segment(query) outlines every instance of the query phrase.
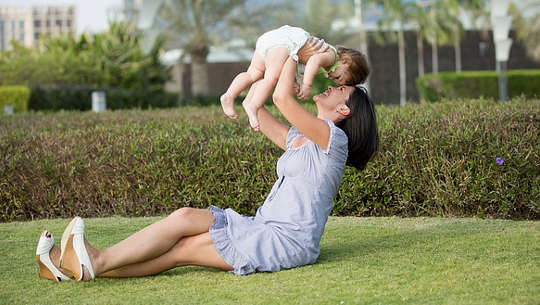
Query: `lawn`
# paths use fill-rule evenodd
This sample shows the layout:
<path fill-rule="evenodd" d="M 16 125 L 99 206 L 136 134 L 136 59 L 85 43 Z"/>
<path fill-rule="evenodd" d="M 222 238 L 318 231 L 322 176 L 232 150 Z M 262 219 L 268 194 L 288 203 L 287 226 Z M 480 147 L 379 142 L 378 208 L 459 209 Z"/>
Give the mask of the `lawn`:
<path fill-rule="evenodd" d="M 4 223 L 0 223 L 0 286 L 0 299 L 2 304 L 540 304 L 540 223 L 535 221 L 486 220 L 471 218 L 381 218 L 330 217 L 321 244 L 321 256 L 316 264 L 274 273 L 262 273 L 241 277 L 228 273 L 200 267 L 178 268 L 153 277 L 126 279 L 100 279 L 87 283 L 70 282 L 56 283 L 38 278 L 34 259 L 35 247 L 41 230 L 46 228 L 54 234 L 58 243 L 67 219 Z M 157 219 L 153 218 L 115 218 L 86 219 L 87 238 L 98 247 L 106 247 Z"/>

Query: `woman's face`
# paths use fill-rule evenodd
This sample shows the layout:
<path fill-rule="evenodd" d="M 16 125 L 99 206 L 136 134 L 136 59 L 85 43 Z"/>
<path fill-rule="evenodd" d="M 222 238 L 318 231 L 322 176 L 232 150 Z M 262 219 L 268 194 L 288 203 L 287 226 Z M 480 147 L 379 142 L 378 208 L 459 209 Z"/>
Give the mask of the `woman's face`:
<path fill-rule="evenodd" d="M 354 86 L 345 86 L 333 87 L 329 86 L 327 90 L 313 97 L 314 101 L 321 106 L 323 106 L 326 108 L 334 108 L 341 104 L 345 104 L 348 99 L 350 95 L 354 90 Z"/>
<path fill-rule="evenodd" d="M 340 121 L 343 117 L 348 115 L 349 108 L 345 105 L 347 101 L 354 90 L 354 87 L 350 86 L 341 86 L 337 87 L 330 87 L 324 92 L 313 97 L 317 107 L 318 117 L 324 119 L 329 119 L 335 122 Z"/>

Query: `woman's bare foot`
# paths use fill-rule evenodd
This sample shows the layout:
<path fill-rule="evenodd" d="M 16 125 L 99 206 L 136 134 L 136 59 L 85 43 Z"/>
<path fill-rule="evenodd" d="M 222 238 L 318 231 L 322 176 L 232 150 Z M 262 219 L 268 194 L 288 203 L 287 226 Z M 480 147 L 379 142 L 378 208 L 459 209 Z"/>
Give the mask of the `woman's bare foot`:
<path fill-rule="evenodd" d="M 99 251 L 90 245 L 90 243 L 85 239 L 85 245 L 90 261 L 92 265 L 95 276 L 96 278 L 101 267 L 99 266 L 98 265 L 98 257 Z M 90 281 L 91 279 L 91 275 L 87 268 L 83 264 L 83 276 L 82 281 Z"/>
<path fill-rule="evenodd" d="M 234 109 L 234 98 L 233 98 L 226 93 L 220 97 L 220 99 L 223 111 L 229 118 L 233 119 L 237 119 L 237 115 Z"/>
<path fill-rule="evenodd" d="M 49 256 L 54 266 L 59 270 L 66 275 L 70 277 L 73 277 L 71 273 L 67 270 L 60 268 L 60 261 L 61 251 L 59 247 L 55 246 L 53 246 L 50 251 L 49 254 Z"/>
<path fill-rule="evenodd" d="M 250 102 L 245 100 L 241 103 L 247 115 L 251 126 L 255 131 L 259 131 L 260 128 L 257 116 L 257 112 L 258 108 L 257 106 L 250 103 L 248 103 Z"/>

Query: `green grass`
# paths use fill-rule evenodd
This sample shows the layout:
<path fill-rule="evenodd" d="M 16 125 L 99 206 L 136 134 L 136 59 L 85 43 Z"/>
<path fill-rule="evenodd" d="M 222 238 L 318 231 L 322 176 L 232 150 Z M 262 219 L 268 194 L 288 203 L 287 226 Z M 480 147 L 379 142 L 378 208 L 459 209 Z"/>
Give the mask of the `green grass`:
<path fill-rule="evenodd" d="M 126 279 L 98 279 L 91 283 L 66 282 L 58 284 L 38 278 L 34 255 L 35 247 L 41 230 L 47 228 L 55 235 L 57 243 L 68 220 L 64 219 L 6 223 L 0 224 L 0 286 L 0 303 L 5 304 L 540 304 L 540 223 L 531 221 L 490 220 L 451 218 L 344 218 L 330 217 L 321 244 L 321 256 L 316 264 L 274 273 L 261 273 L 240 277 L 225 272 L 199 267 L 178 268 L 153 277 Z M 158 218 L 97 218 L 86 220 L 87 237 L 96 247 L 107 247 Z"/>

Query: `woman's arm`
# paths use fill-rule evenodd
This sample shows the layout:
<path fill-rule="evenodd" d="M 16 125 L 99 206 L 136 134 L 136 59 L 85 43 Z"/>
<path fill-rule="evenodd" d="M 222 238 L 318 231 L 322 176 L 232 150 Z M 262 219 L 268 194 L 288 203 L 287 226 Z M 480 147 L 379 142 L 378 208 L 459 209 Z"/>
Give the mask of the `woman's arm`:
<path fill-rule="evenodd" d="M 269 139 L 274 143 L 284 150 L 286 150 L 286 139 L 289 129 L 290 128 L 282 123 L 277 119 L 263 106 L 258 109 L 257 115 L 259 122 L 260 127 L 260 131 Z"/>
<path fill-rule="evenodd" d="M 295 80 L 296 62 L 291 58 L 289 58 L 284 65 L 278 82 L 273 95 L 273 101 L 285 118 L 303 134 L 309 139 L 323 149 L 327 149 L 330 133 L 329 126 L 322 120 L 316 117 L 303 108 L 294 98 L 293 85 Z"/>

